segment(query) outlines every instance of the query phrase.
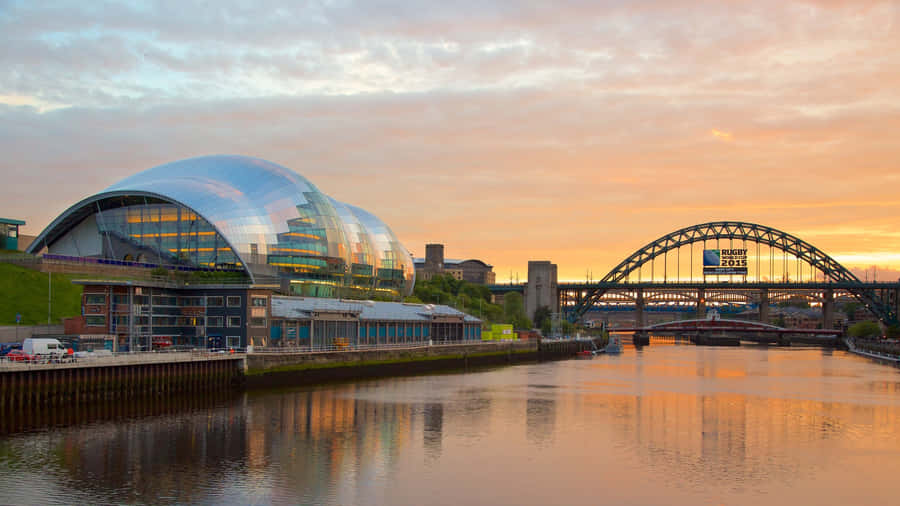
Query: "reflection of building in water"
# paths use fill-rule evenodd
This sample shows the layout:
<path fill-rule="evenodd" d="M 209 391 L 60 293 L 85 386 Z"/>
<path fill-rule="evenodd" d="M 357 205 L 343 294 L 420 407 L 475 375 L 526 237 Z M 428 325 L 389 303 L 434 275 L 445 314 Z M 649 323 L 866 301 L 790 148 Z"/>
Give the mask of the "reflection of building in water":
<path fill-rule="evenodd" d="M 168 500 L 175 503 L 208 502 L 208 484 L 218 482 L 223 475 L 243 462 L 247 448 L 246 412 L 237 404 L 233 403 L 227 407 L 208 407 L 202 401 L 178 399 L 164 399 L 160 402 L 144 401 L 168 415 L 124 420 L 81 427 L 76 430 L 46 433 L 47 445 L 30 445 L 42 455 L 22 455 L 22 462 L 44 462 L 47 447 L 58 446 L 49 453 L 58 459 L 58 465 L 69 474 L 67 486 L 82 490 L 94 497 L 103 497 L 112 503 L 157 501 L 160 490 L 178 491 L 178 495 Z M 108 405 L 89 406 L 86 411 L 105 410 Z M 46 484 L 45 465 L 36 470 Z M 45 502 L 37 497 L 46 497 L 47 491 L 39 492 L 33 502 Z M 180 410 L 175 415 L 166 407 L 171 403 Z M 120 416 L 129 416 L 127 412 L 120 412 Z M 151 407 L 146 413 L 152 413 L 155 409 Z"/>
<path fill-rule="evenodd" d="M 424 421 L 423 440 L 427 460 L 436 460 L 440 458 L 442 449 L 444 408 L 442 403 L 432 403 L 424 405 Z"/>
<path fill-rule="evenodd" d="M 273 489 L 271 499 L 275 502 L 296 502 L 298 497 L 319 497 L 332 496 L 336 492 L 328 488 L 334 483 L 351 484 L 364 488 L 374 486 L 372 478 L 384 470 L 378 469 L 377 462 L 386 462 L 389 471 L 400 452 L 404 450 L 409 440 L 412 410 L 408 404 L 378 402 L 355 398 L 353 394 L 362 392 L 371 387 L 361 383 L 337 390 L 323 390 L 281 393 L 254 399 L 258 404 L 252 407 L 254 417 L 248 425 L 250 436 L 250 472 L 271 473 L 270 462 L 279 462 L 278 472 L 285 478 L 276 482 L 287 488 Z M 367 490 L 341 490 L 342 496 L 363 497 Z M 261 458 L 252 458 L 256 452 L 261 452 Z M 360 499 L 350 502 L 365 502 Z"/>
<path fill-rule="evenodd" d="M 529 397 L 526 402 L 526 435 L 529 441 L 535 444 L 542 444 L 552 439 L 556 418 L 556 401 L 551 398 L 533 398 Z"/>

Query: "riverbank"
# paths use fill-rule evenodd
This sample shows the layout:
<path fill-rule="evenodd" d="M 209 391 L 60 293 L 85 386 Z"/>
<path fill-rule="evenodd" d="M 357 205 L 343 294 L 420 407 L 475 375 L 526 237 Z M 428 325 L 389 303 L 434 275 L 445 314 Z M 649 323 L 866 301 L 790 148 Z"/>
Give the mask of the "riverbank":
<path fill-rule="evenodd" d="M 437 372 L 506 365 L 570 357 L 591 346 L 589 341 L 546 341 L 532 340 L 425 346 L 404 348 L 312 353 L 252 353 L 247 355 L 245 386 L 250 389 L 306 385 L 336 381 L 344 381 L 380 377 L 417 375 Z"/>
<path fill-rule="evenodd" d="M 900 343 L 892 341 L 889 342 L 881 340 L 868 340 L 848 338 L 845 342 L 849 351 L 855 354 L 878 360 L 889 362 L 900 366 Z"/>
<path fill-rule="evenodd" d="M 263 352 L 223 354 L 204 352 L 183 352 L 126 354 L 61 363 L 0 362 L 0 411 L 77 405 L 94 402 L 177 394 L 204 395 L 211 391 L 219 392 L 249 388 L 284 387 L 379 377 L 412 375 L 567 358 L 591 346 L 591 341 L 532 341 L 480 342 L 337 351 L 292 353 L 285 350 Z"/>

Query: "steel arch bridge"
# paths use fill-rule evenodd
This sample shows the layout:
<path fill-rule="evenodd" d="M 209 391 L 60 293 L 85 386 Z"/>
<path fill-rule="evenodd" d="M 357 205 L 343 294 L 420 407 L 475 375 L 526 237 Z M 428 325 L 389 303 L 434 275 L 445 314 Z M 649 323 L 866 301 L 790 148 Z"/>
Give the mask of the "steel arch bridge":
<path fill-rule="evenodd" d="M 581 319 L 586 312 L 596 305 L 613 286 L 625 286 L 630 275 L 648 263 L 652 266 L 655 259 L 672 251 L 695 243 L 722 239 L 747 241 L 779 250 L 809 265 L 811 269 L 822 273 L 823 282 L 807 284 L 806 288 L 839 288 L 847 291 L 886 324 L 897 324 L 897 309 L 874 288 L 872 284 L 864 283 L 847 269 L 821 250 L 794 235 L 763 225 L 737 221 L 717 221 L 685 227 L 665 235 L 647 244 L 633 253 L 615 267 L 598 282 L 579 285 L 579 297 L 563 309 L 571 321 Z M 786 286 L 793 285 L 797 288 L 804 288 L 804 283 L 781 283 Z M 734 283 L 730 287 L 753 286 L 752 282 L 741 285 Z M 711 286 L 705 283 L 693 285 L 698 287 Z M 771 285 L 779 285 L 775 283 L 765 283 Z M 680 284 L 675 282 L 673 288 Z"/>

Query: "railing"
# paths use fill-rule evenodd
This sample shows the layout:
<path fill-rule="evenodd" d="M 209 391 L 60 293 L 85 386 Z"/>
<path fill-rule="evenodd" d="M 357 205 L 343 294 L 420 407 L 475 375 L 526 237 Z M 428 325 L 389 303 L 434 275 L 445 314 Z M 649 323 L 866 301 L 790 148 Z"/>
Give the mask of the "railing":
<path fill-rule="evenodd" d="M 226 349 L 206 349 L 196 348 L 188 351 L 182 350 L 164 350 L 145 352 L 107 352 L 94 355 L 85 355 L 79 356 L 67 355 L 62 359 L 54 359 L 47 355 L 38 355 L 38 360 L 28 361 L 17 361 L 5 356 L 0 358 L 0 370 L 43 369 L 64 366 L 79 366 L 88 367 L 96 365 L 101 366 L 124 365 L 153 363 L 189 362 L 194 361 L 237 358 L 245 354 L 247 350 L 238 348 Z"/>
<path fill-rule="evenodd" d="M 854 338 L 847 338 L 846 342 L 850 351 L 877 358 L 881 358 L 897 362 L 900 361 L 900 343 L 896 340 L 878 340 Z"/>
<path fill-rule="evenodd" d="M 469 340 L 455 340 L 453 341 L 431 341 L 399 343 L 368 344 L 332 345 L 283 346 L 277 347 L 254 347 L 246 352 L 250 354 L 288 354 L 317 353 L 350 352 L 380 350 L 416 349 L 445 347 L 467 345 L 507 345 L 514 342 L 523 342 L 515 340 L 493 341 Z"/>
<path fill-rule="evenodd" d="M 198 272 L 232 272 L 239 273 L 244 269 L 219 267 L 220 268 L 190 266 L 186 265 L 153 263 L 119 260 L 100 258 L 93 258 L 63 255 L 45 254 L 41 257 L 46 261 L 60 261 L 68 263 L 95 264 L 151 269 L 161 267 L 171 271 Z"/>
<path fill-rule="evenodd" d="M 122 365 L 148 363 L 179 362 L 216 359 L 237 358 L 248 354 L 306 354 L 384 350 L 407 350 L 461 346 L 485 345 L 499 347 L 508 346 L 512 343 L 528 342 L 515 340 L 490 341 L 472 340 L 441 341 L 375 344 L 297 346 L 241 348 L 237 347 L 225 348 L 190 348 L 164 349 L 151 351 L 113 352 L 102 350 L 98 353 L 67 355 L 59 359 L 54 359 L 48 355 L 39 355 L 37 360 L 27 361 L 16 361 L 5 356 L 0 358 L 0 370 L 17 370 L 33 368 L 49 368 L 63 366 Z"/>
<path fill-rule="evenodd" d="M 41 258 L 37 256 L 20 252 L 6 252 L 1 254 L 0 255 L 0 262 L 18 264 L 37 264 L 41 262 Z"/>

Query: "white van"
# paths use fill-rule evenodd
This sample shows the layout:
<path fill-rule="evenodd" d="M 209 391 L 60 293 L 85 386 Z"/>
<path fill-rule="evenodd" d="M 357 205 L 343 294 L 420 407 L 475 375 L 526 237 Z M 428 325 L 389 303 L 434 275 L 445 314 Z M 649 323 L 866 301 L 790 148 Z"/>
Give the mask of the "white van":
<path fill-rule="evenodd" d="M 67 350 L 63 344 L 58 339 L 52 338 L 29 338 L 24 340 L 22 348 L 24 352 L 41 358 L 56 361 L 64 360 L 68 359 Z"/>

